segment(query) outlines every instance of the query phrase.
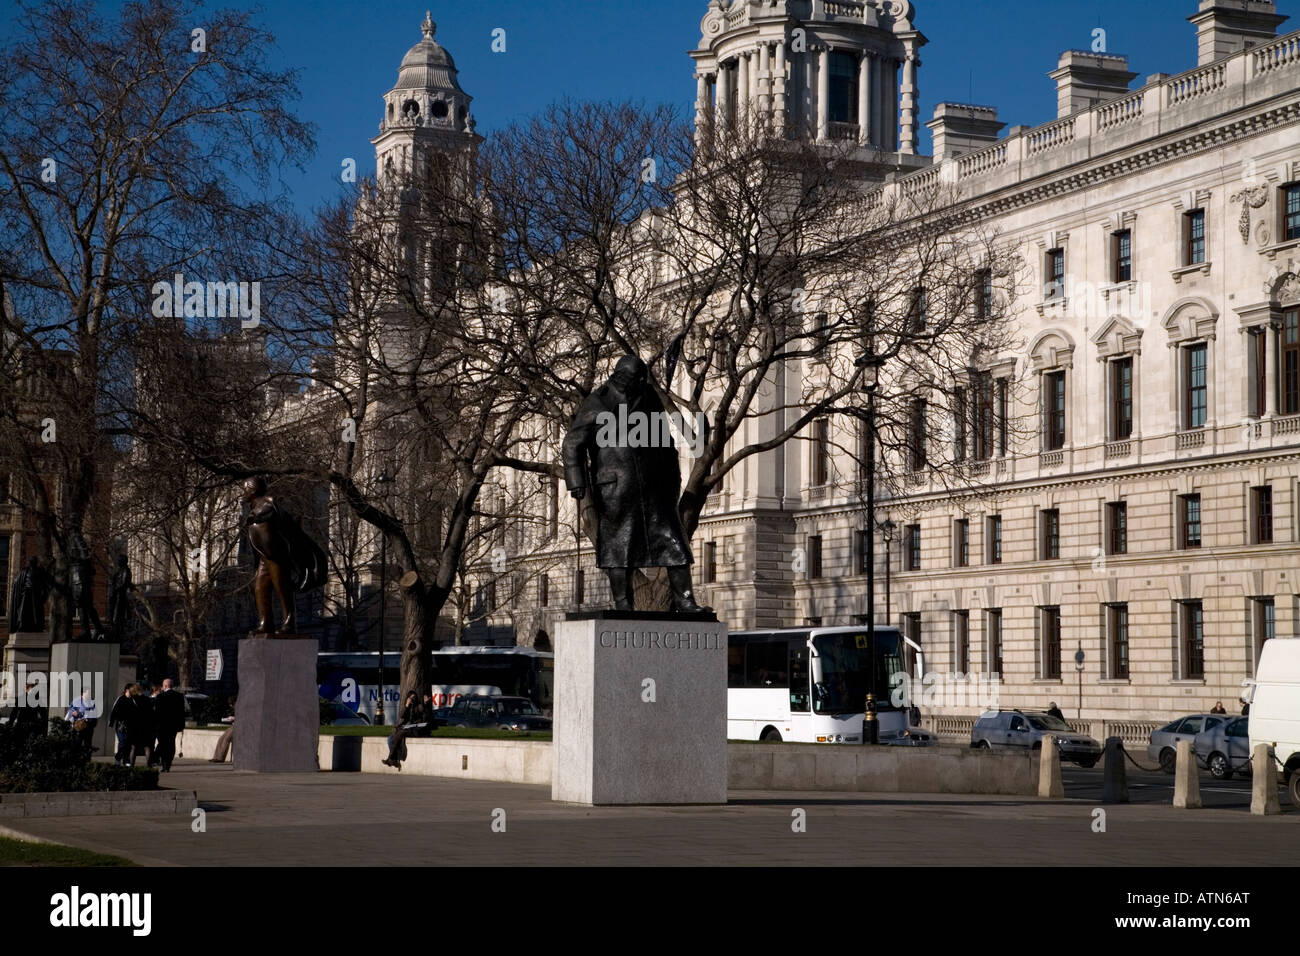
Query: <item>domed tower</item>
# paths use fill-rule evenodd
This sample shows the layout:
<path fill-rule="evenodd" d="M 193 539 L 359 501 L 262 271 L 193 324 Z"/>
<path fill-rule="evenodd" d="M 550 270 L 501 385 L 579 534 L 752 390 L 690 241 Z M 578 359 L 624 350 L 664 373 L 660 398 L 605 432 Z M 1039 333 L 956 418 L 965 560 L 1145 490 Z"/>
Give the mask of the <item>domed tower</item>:
<path fill-rule="evenodd" d="M 376 151 L 377 177 L 381 185 L 390 185 L 394 175 L 410 175 L 421 169 L 431 154 L 473 153 L 482 138 L 474 132 L 475 123 L 470 111 L 471 98 L 460 86 L 456 67 L 450 54 L 434 40 L 436 25 L 426 11 L 421 39 L 402 59 L 396 84 L 384 97 L 384 115 L 379 127 L 379 135 L 372 140 Z"/>
<path fill-rule="evenodd" d="M 913 8 L 909 0 L 712 0 L 701 24 L 702 39 L 691 55 L 696 62 L 697 98 L 696 133 L 699 144 L 722 140 L 740 124 L 765 124 L 780 135 L 805 136 L 821 141 L 852 140 L 867 149 L 895 155 L 898 165 L 915 166 L 918 141 L 917 76 L 920 64 L 919 50 L 928 40 L 913 25 Z"/>

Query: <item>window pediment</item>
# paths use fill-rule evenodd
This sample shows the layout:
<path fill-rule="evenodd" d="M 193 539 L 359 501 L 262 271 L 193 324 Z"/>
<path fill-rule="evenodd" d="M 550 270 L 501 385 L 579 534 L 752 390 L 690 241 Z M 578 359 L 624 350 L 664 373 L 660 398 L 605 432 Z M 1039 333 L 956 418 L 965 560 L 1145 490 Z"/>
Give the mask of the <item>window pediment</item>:
<path fill-rule="evenodd" d="M 1092 338 L 1093 342 L 1097 349 L 1098 359 L 1103 361 L 1116 356 L 1128 354 L 1140 354 L 1143 330 L 1135 327 L 1133 323 L 1125 317 L 1116 315 L 1109 318 Z"/>
<path fill-rule="evenodd" d="M 1064 330 L 1050 329 L 1039 333 L 1032 342 L 1029 351 L 1031 367 L 1035 372 L 1049 369 L 1063 367 L 1072 367 L 1075 344 L 1072 338 Z"/>
<path fill-rule="evenodd" d="M 1167 333 L 1169 346 L 1173 346 L 1185 341 L 1215 338 L 1219 313 L 1212 303 L 1202 297 L 1186 297 L 1174 303 L 1166 312 L 1161 321 Z"/>

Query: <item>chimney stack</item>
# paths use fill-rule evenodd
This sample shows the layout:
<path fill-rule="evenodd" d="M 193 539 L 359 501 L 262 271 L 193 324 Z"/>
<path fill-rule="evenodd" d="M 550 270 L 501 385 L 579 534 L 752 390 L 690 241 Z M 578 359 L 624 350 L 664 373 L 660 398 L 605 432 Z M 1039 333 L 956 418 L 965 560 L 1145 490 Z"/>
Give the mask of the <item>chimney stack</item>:
<path fill-rule="evenodd" d="M 996 108 L 991 107 L 945 102 L 936 105 L 933 119 L 925 124 L 932 131 L 934 161 L 939 162 L 978 150 L 997 141 L 1000 132 L 1006 124 L 998 121 Z"/>
<path fill-rule="evenodd" d="M 1129 71 L 1126 56 L 1093 53 L 1086 51 L 1072 50 L 1062 53 L 1058 63 L 1058 68 L 1047 75 L 1057 82 L 1058 104 L 1058 118 L 1063 118 L 1081 110 L 1090 108 L 1096 104 L 1118 98 L 1128 92 L 1129 84 L 1138 74 Z"/>
<path fill-rule="evenodd" d="M 1276 38 L 1276 28 L 1288 18 L 1278 14 L 1273 0 L 1200 0 L 1199 12 L 1187 19 L 1197 27 L 1198 65 L 1204 65 Z"/>

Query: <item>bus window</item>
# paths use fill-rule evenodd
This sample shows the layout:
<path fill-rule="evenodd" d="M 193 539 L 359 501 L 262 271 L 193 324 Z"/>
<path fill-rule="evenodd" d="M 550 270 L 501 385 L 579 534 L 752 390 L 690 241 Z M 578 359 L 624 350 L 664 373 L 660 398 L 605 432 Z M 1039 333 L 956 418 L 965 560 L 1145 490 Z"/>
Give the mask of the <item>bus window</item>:
<path fill-rule="evenodd" d="M 795 712 L 809 712 L 809 683 L 808 652 L 806 646 L 792 644 L 789 649 L 789 689 L 790 711 Z"/>
<path fill-rule="evenodd" d="M 779 688 L 788 686 L 788 675 L 789 665 L 786 638 L 746 642 L 745 685 L 752 688 Z"/>
<path fill-rule="evenodd" d="M 745 648 L 744 643 L 737 642 L 728 644 L 728 687 L 739 688 L 745 686 L 744 679 L 744 670 Z"/>

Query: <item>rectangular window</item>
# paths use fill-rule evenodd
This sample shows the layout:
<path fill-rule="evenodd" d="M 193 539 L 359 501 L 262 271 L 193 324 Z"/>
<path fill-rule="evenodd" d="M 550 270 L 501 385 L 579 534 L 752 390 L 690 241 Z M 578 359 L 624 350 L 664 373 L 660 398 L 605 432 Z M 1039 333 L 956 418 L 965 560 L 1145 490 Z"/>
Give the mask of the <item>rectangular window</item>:
<path fill-rule="evenodd" d="M 904 569 L 910 571 L 921 570 L 921 527 L 919 523 L 906 526 L 904 538 Z"/>
<path fill-rule="evenodd" d="M 1300 239 L 1300 184 L 1291 184 L 1283 187 L 1283 227 L 1282 231 L 1283 241 Z"/>
<path fill-rule="evenodd" d="M 1284 415 L 1300 414 L 1300 310 L 1293 309 L 1284 313 L 1281 335 L 1281 345 L 1279 359 L 1280 383 L 1280 413 Z"/>
<path fill-rule="evenodd" d="M 969 565 L 970 549 L 969 519 L 960 519 L 954 522 L 954 564 L 958 567 L 965 567 Z"/>
<path fill-rule="evenodd" d="M 717 581 L 717 543 L 711 541 L 704 544 L 704 578 L 706 583 L 713 583 Z"/>
<path fill-rule="evenodd" d="M 1189 266 L 1204 263 L 1205 259 L 1205 209 L 1197 209 L 1186 213 L 1184 217 L 1184 232 L 1186 239 L 1184 264 Z"/>
<path fill-rule="evenodd" d="M 1002 564 L 1002 515 L 994 515 L 986 518 L 985 527 L 986 543 L 986 562 L 992 564 Z"/>
<path fill-rule="evenodd" d="M 977 271 L 976 278 L 976 318 L 981 322 L 989 320 L 993 315 L 994 308 L 993 287 L 993 279 L 991 270 L 986 269 Z"/>
<path fill-rule="evenodd" d="M 1131 437 L 1133 422 L 1133 385 L 1132 376 L 1133 368 L 1131 356 L 1110 362 L 1111 382 L 1111 440 L 1125 440 Z"/>
<path fill-rule="evenodd" d="M 829 121 L 835 123 L 858 124 L 858 59 L 855 54 L 833 50 L 830 55 L 829 100 Z"/>
<path fill-rule="evenodd" d="M 1049 372 L 1043 376 L 1046 395 L 1046 451 L 1062 449 L 1065 443 L 1066 419 L 1066 400 L 1065 371 Z"/>
<path fill-rule="evenodd" d="M 977 373 L 972 376 L 973 416 L 974 461 L 986 461 L 994 455 L 994 384 L 992 376 L 987 373 Z"/>
<path fill-rule="evenodd" d="M 539 605 L 542 607 L 548 607 L 550 603 L 549 584 L 549 576 L 546 574 L 542 574 L 539 579 Z"/>
<path fill-rule="evenodd" d="M 966 674 L 970 669 L 969 628 L 969 611 L 953 611 L 954 651 L 955 670 Z"/>
<path fill-rule="evenodd" d="M 1200 494 L 1192 494 L 1179 496 L 1179 546 L 1184 549 L 1201 547 L 1202 535 L 1201 498 Z"/>
<path fill-rule="evenodd" d="M 1129 675 L 1129 655 L 1128 608 L 1127 604 L 1113 604 L 1106 607 L 1108 635 L 1109 657 L 1109 677 L 1113 679 L 1127 679 Z"/>
<path fill-rule="evenodd" d="M 917 398 L 912 400 L 909 442 L 909 454 L 911 471 L 920 471 L 925 467 L 926 461 L 925 449 L 926 445 L 926 399 Z"/>
<path fill-rule="evenodd" d="M 814 440 L 812 485 L 818 487 L 826 485 L 829 480 L 830 448 L 829 425 L 828 419 L 820 418 L 814 424 Z"/>
<path fill-rule="evenodd" d="M 1205 425 L 1207 414 L 1207 345 L 1203 343 L 1187 347 L 1184 351 L 1184 377 L 1185 385 L 1184 410 L 1185 428 L 1199 428 Z"/>
<path fill-rule="evenodd" d="M 808 539 L 808 579 L 819 579 L 822 575 L 822 545 L 823 539 L 821 535 L 810 535 Z"/>
<path fill-rule="evenodd" d="M 1048 279 L 1045 291 L 1045 298 L 1051 299 L 1064 296 L 1065 254 L 1062 248 L 1048 250 L 1046 271 Z"/>
<path fill-rule="evenodd" d="M 1060 514 L 1058 509 L 1043 509 L 1040 513 L 1040 560 L 1047 560 L 1060 559 Z"/>
<path fill-rule="evenodd" d="M 1005 456 L 1008 452 L 1007 430 L 1008 426 L 1008 380 L 1004 378 L 997 378 L 997 418 L 998 440 L 998 455 Z"/>
<path fill-rule="evenodd" d="M 1132 277 L 1132 259 L 1131 230 L 1125 229 L 1113 233 L 1114 251 L 1113 281 L 1117 283 L 1130 281 Z"/>
<path fill-rule="evenodd" d="M 1107 553 L 1116 555 L 1127 554 L 1127 526 L 1126 501 L 1108 503 L 1106 507 L 1106 525 Z"/>
<path fill-rule="evenodd" d="M 914 334 L 920 334 L 925 330 L 928 319 L 928 291 L 923 287 L 918 287 L 912 290 L 909 312 L 909 333 Z"/>
<path fill-rule="evenodd" d="M 1275 636 L 1275 600 L 1271 597 L 1253 599 L 1254 611 L 1253 627 L 1254 631 L 1254 661 L 1257 666 L 1263 648 L 1264 642 L 1271 639 Z"/>
<path fill-rule="evenodd" d="M 965 460 L 967 449 L 967 392 L 965 388 L 959 387 L 954 390 L 954 405 L 953 409 L 954 423 L 954 460 L 960 462 Z"/>
<path fill-rule="evenodd" d="M 1271 486 L 1252 487 L 1250 494 L 1250 507 L 1253 544 L 1267 544 L 1273 542 L 1273 507 Z"/>
<path fill-rule="evenodd" d="M 1182 623 L 1183 679 L 1199 679 L 1204 677 L 1204 646 L 1203 609 L 1201 601 L 1187 601 L 1182 604 Z"/>
<path fill-rule="evenodd" d="M 582 569 L 578 569 L 575 573 L 574 579 L 573 602 L 574 605 L 582 605 L 585 601 L 585 574 Z"/>
<path fill-rule="evenodd" d="M 1000 675 L 1003 671 L 1002 644 L 1002 609 L 988 609 L 986 613 L 987 656 L 987 667 L 991 673 Z"/>
<path fill-rule="evenodd" d="M 1061 623 L 1059 606 L 1040 607 L 1041 649 L 1041 677 L 1045 679 L 1059 679 L 1061 675 Z"/>

